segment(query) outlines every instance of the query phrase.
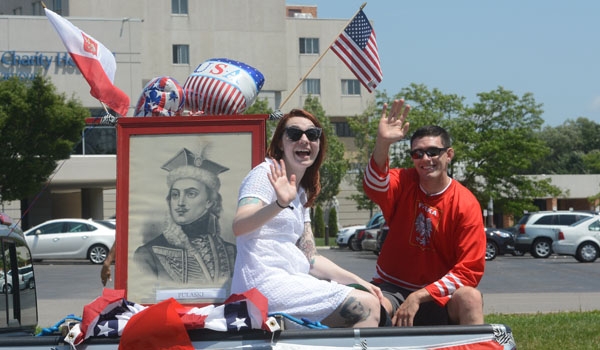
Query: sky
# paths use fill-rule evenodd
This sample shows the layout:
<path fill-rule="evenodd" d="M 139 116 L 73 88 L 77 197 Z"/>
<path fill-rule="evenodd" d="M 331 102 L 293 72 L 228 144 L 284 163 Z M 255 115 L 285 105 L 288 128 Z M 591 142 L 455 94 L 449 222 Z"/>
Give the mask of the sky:
<path fill-rule="evenodd" d="M 363 10 L 374 26 L 383 73 L 383 82 L 376 88 L 392 96 L 412 83 L 423 84 L 430 90 L 437 87 L 442 93 L 463 96 L 468 106 L 476 102 L 478 93 L 489 92 L 501 87 L 520 97 L 531 92 L 536 102 L 542 105 L 544 126 L 560 126 L 568 119 L 574 120 L 581 116 L 600 124 L 600 1 L 596 0 L 486 0 L 457 0 L 453 1 L 431 0 L 368 0 Z M 288 5 L 316 5 L 318 18 L 327 19 L 350 19 L 366 0 L 285 0 Z"/>

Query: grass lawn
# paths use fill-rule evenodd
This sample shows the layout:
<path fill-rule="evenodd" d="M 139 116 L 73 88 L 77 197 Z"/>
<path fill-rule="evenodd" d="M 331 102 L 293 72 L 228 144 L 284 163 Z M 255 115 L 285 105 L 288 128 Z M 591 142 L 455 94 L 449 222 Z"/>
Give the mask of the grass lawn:
<path fill-rule="evenodd" d="M 540 349 L 600 349 L 600 311 L 591 311 L 587 312 L 567 312 L 540 314 L 494 314 L 486 315 L 485 323 L 497 323 L 509 326 L 512 330 L 515 341 L 519 350 Z"/>

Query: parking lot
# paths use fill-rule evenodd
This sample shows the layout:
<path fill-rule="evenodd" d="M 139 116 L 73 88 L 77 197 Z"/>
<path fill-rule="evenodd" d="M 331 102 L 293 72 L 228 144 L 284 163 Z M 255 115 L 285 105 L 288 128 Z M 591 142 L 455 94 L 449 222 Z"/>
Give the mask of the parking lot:
<path fill-rule="evenodd" d="M 600 310 L 600 259 L 594 263 L 579 263 L 574 258 L 553 256 L 547 259 L 536 259 L 527 254 L 521 257 L 501 256 L 486 263 L 486 271 L 479 287 L 484 295 L 484 310 L 485 314 L 496 313 L 532 313 L 543 312 Z M 50 263 L 43 262 L 34 264 L 38 294 L 39 315 L 40 325 L 51 325 L 70 313 L 81 314 L 83 306 L 101 294 L 103 288 L 100 279 L 101 266 L 81 261 L 55 261 Z M 377 256 L 371 252 L 361 251 L 354 252 L 348 249 L 331 248 L 320 248 L 319 252 L 341 266 L 354 272 L 369 281 L 374 271 Z M 106 287 L 114 287 L 111 282 Z"/>
<path fill-rule="evenodd" d="M 579 263 L 574 258 L 553 255 L 546 259 L 536 259 L 528 254 L 519 257 L 510 255 L 498 256 L 495 260 L 486 262 L 486 269 L 479 288 L 484 295 L 484 314 L 499 313 L 509 314 L 514 313 L 543 313 L 565 311 L 579 311 L 600 310 L 600 260 L 593 263 Z M 369 251 L 362 251 L 354 252 L 348 249 L 333 248 L 319 250 L 324 255 L 341 266 L 356 273 L 368 281 L 374 272 L 377 256 Z"/>
<path fill-rule="evenodd" d="M 571 257 L 553 255 L 546 259 L 537 259 L 526 253 L 523 257 L 509 255 L 499 256 L 494 260 L 486 262 L 486 269 L 479 288 L 484 293 L 549 293 L 596 292 L 600 291 L 600 259 L 593 263 L 580 263 Z M 330 249 L 320 249 L 319 252 L 346 269 L 353 271 L 363 278 L 369 280 L 374 272 L 377 256 L 371 251 L 359 251 L 355 252 L 348 249 L 332 248 Z"/>

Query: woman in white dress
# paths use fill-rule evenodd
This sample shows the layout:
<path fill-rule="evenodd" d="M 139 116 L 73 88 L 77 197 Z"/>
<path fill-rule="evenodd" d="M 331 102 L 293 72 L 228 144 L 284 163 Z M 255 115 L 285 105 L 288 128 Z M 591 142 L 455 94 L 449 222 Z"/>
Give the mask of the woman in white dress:
<path fill-rule="evenodd" d="M 310 222 L 310 209 L 320 191 L 319 168 L 325 156 L 326 140 L 318 120 L 307 111 L 295 109 L 280 119 L 267 152 L 268 158 L 252 170 L 243 181 L 239 192 L 238 207 L 233 223 L 233 228 L 237 243 L 237 252 L 232 287 L 232 293 L 240 293 L 255 287 L 269 300 L 269 312 L 285 313 L 299 319 L 304 318 L 332 327 L 378 327 L 381 316 L 381 301 L 383 297 L 379 289 L 355 274 L 343 269 L 317 252 Z M 367 291 L 347 286 L 352 284 L 360 284 Z"/>

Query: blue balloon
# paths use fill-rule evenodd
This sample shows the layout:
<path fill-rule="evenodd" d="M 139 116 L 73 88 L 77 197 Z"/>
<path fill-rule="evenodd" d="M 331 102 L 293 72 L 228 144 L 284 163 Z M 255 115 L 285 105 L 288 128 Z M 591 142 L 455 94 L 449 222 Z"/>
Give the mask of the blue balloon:
<path fill-rule="evenodd" d="M 185 95 L 182 87 L 174 78 L 167 76 L 161 76 L 153 79 L 145 85 L 140 96 L 134 112 L 134 117 L 167 116 L 178 116 L 182 114 L 183 109 L 185 102 Z"/>

